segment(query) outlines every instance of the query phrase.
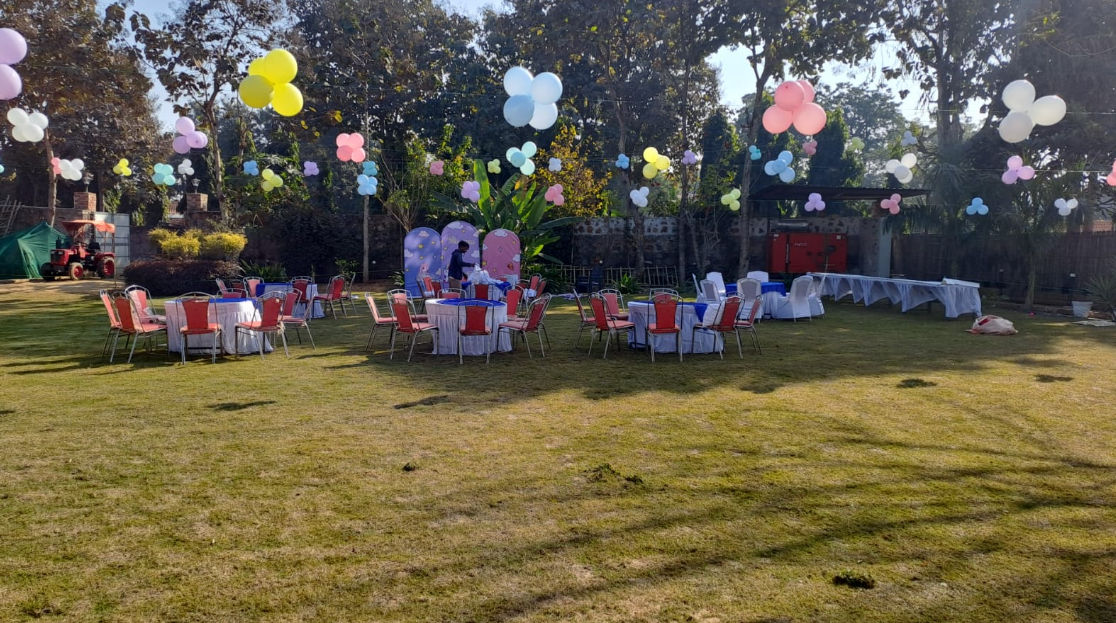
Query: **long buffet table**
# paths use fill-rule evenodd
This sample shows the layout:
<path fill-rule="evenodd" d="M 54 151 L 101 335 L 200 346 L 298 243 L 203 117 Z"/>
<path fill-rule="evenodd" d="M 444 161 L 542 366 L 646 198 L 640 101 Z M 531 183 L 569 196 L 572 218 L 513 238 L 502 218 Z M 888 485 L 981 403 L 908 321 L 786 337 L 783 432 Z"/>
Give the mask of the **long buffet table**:
<path fill-rule="evenodd" d="M 837 300 L 850 295 L 855 303 L 863 302 L 867 306 L 886 298 L 893 304 L 900 304 L 903 312 L 929 302 L 937 301 L 943 304 L 946 318 L 956 318 L 962 314 L 970 313 L 976 316 L 981 316 L 981 303 L 978 283 L 945 278 L 940 282 L 829 273 L 807 273 L 820 282 L 820 294 Z"/>

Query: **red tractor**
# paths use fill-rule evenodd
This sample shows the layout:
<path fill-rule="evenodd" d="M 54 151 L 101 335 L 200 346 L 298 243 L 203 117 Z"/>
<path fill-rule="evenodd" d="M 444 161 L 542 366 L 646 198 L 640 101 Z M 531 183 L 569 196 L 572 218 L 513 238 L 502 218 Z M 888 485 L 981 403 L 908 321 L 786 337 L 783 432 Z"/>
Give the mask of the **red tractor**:
<path fill-rule="evenodd" d="M 96 239 L 96 232 L 115 233 L 115 224 L 99 222 L 89 220 L 62 221 L 63 226 L 68 234 L 69 241 L 57 240 L 55 249 L 51 251 L 51 261 L 40 266 L 40 272 L 44 280 L 50 281 L 57 277 L 67 276 L 78 281 L 91 272 L 102 278 L 112 278 L 115 274 L 115 253 L 100 253 L 100 247 Z"/>

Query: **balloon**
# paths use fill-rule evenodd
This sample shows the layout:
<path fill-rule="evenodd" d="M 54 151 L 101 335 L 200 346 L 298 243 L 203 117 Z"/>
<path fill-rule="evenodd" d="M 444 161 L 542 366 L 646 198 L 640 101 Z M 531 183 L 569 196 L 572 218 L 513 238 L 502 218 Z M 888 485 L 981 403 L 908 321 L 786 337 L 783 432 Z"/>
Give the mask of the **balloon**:
<path fill-rule="evenodd" d="M 508 123 L 514 127 L 522 127 L 528 124 L 534 116 L 535 112 L 535 108 L 534 103 L 530 96 L 525 94 L 518 94 L 510 97 L 505 103 L 503 109 L 504 118 Z"/>
<path fill-rule="evenodd" d="M 658 159 L 659 155 L 658 150 L 654 147 L 646 147 L 642 154 L 644 161 L 648 163 L 653 163 Z"/>
<path fill-rule="evenodd" d="M 787 81 L 781 84 L 775 89 L 774 100 L 776 106 L 787 111 L 794 111 L 803 104 L 805 103 L 806 93 L 800 83 Z"/>
<path fill-rule="evenodd" d="M 812 135 L 816 134 L 822 130 L 826 123 L 826 112 L 817 104 L 812 102 L 804 104 L 795 112 L 793 122 L 795 129 L 805 135 Z"/>
<path fill-rule="evenodd" d="M 1018 143 L 1028 138 L 1034 126 L 1032 119 L 1025 113 L 1016 111 L 1012 111 L 1000 122 L 998 130 L 1000 136 L 1005 142 L 1012 143 Z"/>
<path fill-rule="evenodd" d="M 190 148 L 198 149 L 205 148 L 208 143 L 208 139 L 205 133 L 199 131 L 195 131 L 186 136 L 186 142 Z"/>
<path fill-rule="evenodd" d="M 1026 180 L 1030 180 L 1034 178 L 1036 172 L 1034 168 L 1030 166 L 1024 166 L 1019 168 L 1018 173 L 1019 179 Z"/>
<path fill-rule="evenodd" d="M 779 161 L 767 161 L 764 166 L 764 170 L 767 175 L 772 176 L 776 175 L 780 172 L 774 168 Z"/>
<path fill-rule="evenodd" d="M 342 161 L 349 161 L 351 158 L 353 149 L 349 145 L 344 145 L 337 148 L 336 153 L 337 158 Z"/>
<path fill-rule="evenodd" d="M 1020 156 L 1016 155 L 1009 158 L 1007 162 L 1007 165 L 1010 170 L 1015 170 L 1021 168 L 1023 165 L 1023 160 Z"/>
<path fill-rule="evenodd" d="M 810 82 L 806 80 L 798 80 L 797 82 L 803 89 L 805 96 L 804 103 L 810 103 L 815 101 L 816 91 Z"/>
<path fill-rule="evenodd" d="M 553 104 L 562 96 L 563 88 L 560 78 L 552 72 L 545 72 L 535 77 L 531 85 L 530 94 L 536 104 Z"/>
<path fill-rule="evenodd" d="M 912 153 L 908 153 L 903 155 L 900 161 L 902 165 L 908 168 L 913 168 L 917 163 L 917 156 Z"/>
<path fill-rule="evenodd" d="M 181 135 L 175 137 L 173 140 L 172 146 L 175 153 L 182 154 L 189 153 L 190 149 L 186 137 Z"/>
<path fill-rule="evenodd" d="M 650 179 L 654 178 L 658 174 L 659 170 L 655 166 L 653 163 L 648 163 L 643 166 L 642 172 L 645 178 Z"/>
<path fill-rule="evenodd" d="M 912 175 L 910 169 L 901 163 L 895 170 L 892 174 L 900 181 L 905 178 L 908 178 L 908 176 Z"/>
<path fill-rule="evenodd" d="M 18 73 L 12 68 L 6 64 L 0 64 L 0 100 L 8 100 L 13 99 L 18 96 L 22 91 L 22 80 Z"/>
<path fill-rule="evenodd" d="M 271 103 L 275 111 L 280 115 L 289 117 L 298 114 L 301 110 L 303 106 L 303 96 L 298 88 L 289 82 L 285 82 L 276 85 L 274 88 Z"/>
<path fill-rule="evenodd" d="M 793 182 L 796 176 L 796 173 L 793 168 L 787 168 L 778 174 L 781 181 L 785 183 L 789 183 Z"/>
<path fill-rule="evenodd" d="M 298 65 L 295 57 L 285 49 L 273 49 L 264 56 L 259 66 L 261 75 L 275 85 L 287 84 L 296 77 Z"/>
<path fill-rule="evenodd" d="M 26 41 L 22 35 L 16 31 L 10 28 L 0 28 L 0 64 L 4 64 L 8 65 L 18 63 L 26 56 L 27 50 L 27 46 Z"/>
<path fill-rule="evenodd" d="M 1002 100 L 1009 110 L 1017 112 L 1027 112 L 1031 107 L 1035 100 L 1036 93 L 1035 88 L 1028 80 L 1017 80 L 1008 84 L 1004 89 L 1002 93 Z"/>
<path fill-rule="evenodd" d="M 765 130 L 771 134 L 778 134 L 787 130 L 791 125 L 794 119 L 794 114 L 776 106 L 771 106 L 765 110 L 762 119 L 762 123 Z"/>
<path fill-rule="evenodd" d="M 183 135 L 186 135 L 196 130 L 194 121 L 186 117 L 179 117 L 176 121 L 174 125 L 176 132 Z"/>
<path fill-rule="evenodd" d="M 1066 103 L 1062 98 L 1056 95 L 1049 95 L 1040 98 L 1033 103 L 1030 112 L 1030 116 L 1036 125 L 1047 126 L 1053 125 L 1061 121 L 1066 116 Z"/>
<path fill-rule="evenodd" d="M 528 176 L 532 175 L 535 171 L 536 167 L 532 160 L 528 160 L 520 167 L 520 171 L 523 175 Z"/>
<path fill-rule="evenodd" d="M 13 125 L 16 126 L 23 125 L 29 123 L 29 115 L 22 109 L 17 107 L 9 109 L 6 115 L 7 120 Z"/>
<path fill-rule="evenodd" d="M 42 129 L 48 128 L 48 118 L 42 112 L 35 111 L 26 117 L 30 123 Z"/>
<path fill-rule="evenodd" d="M 785 164 L 785 165 L 789 165 L 793 163 L 794 157 L 790 151 L 785 150 L 780 152 L 776 160 Z"/>
<path fill-rule="evenodd" d="M 531 158 L 535 156 L 537 152 L 537 146 L 533 141 L 529 141 L 523 144 L 522 151 L 526 157 Z"/>
<path fill-rule="evenodd" d="M 1001 179 L 1003 183 L 1009 185 L 1014 184 L 1018 180 L 1019 174 L 1017 170 L 1009 169 L 1002 174 Z"/>
<path fill-rule="evenodd" d="M 255 75 L 264 77 L 264 58 L 260 57 L 253 60 L 249 63 L 248 72 L 249 75 Z"/>
<path fill-rule="evenodd" d="M 358 147 L 353 149 L 352 149 L 350 157 L 353 162 L 359 163 L 365 161 L 367 156 L 366 151 L 362 148 Z"/>
<path fill-rule="evenodd" d="M 265 107 L 270 103 L 273 92 L 272 84 L 266 79 L 259 75 L 250 75 L 241 81 L 238 88 L 238 92 L 241 99 L 246 106 L 259 109 Z"/>
<path fill-rule="evenodd" d="M 665 171 L 669 169 L 670 165 L 670 161 L 668 157 L 661 155 L 653 162 L 656 168 L 661 171 Z"/>
<path fill-rule="evenodd" d="M 505 74 L 503 81 L 505 90 L 509 96 L 525 95 L 529 97 L 532 89 L 533 76 L 526 68 L 516 66 L 509 69 Z"/>
<path fill-rule="evenodd" d="M 529 123 L 532 127 L 538 130 L 544 130 L 553 126 L 557 119 L 558 115 L 558 109 L 555 103 L 549 103 L 543 104 L 536 101 Z"/>

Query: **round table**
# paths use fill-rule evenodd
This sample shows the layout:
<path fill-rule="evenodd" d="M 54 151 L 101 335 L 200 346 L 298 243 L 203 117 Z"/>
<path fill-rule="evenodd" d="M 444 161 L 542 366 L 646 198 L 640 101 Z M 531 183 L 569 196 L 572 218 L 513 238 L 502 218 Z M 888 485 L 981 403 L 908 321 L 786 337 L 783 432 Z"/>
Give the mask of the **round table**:
<path fill-rule="evenodd" d="M 237 340 L 235 328 L 238 323 L 259 319 L 259 313 L 252 298 L 217 298 L 211 304 L 210 317 L 215 319 L 221 328 L 221 350 L 225 353 L 253 354 L 258 352 L 259 346 L 256 337 L 264 341 L 264 352 L 271 352 L 272 348 L 266 335 L 242 332 Z M 165 305 L 168 352 L 181 352 L 183 340 L 180 329 L 185 326 L 185 314 L 180 300 L 168 300 Z M 200 354 L 212 351 L 214 335 L 210 334 L 190 336 L 190 352 Z"/>
<path fill-rule="evenodd" d="M 679 342 L 684 354 L 720 352 L 723 347 L 723 341 L 720 334 L 712 331 L 699 331 L 693 334 L 694 340 L 691 344 L 691 336 L 694 325 L 698 323 L 714 322 L 719 306 L 715 304 L 684 302 L 679 304 L 676 313 L 676 321 L 682 329 Z M 648 316 L 654 314 L 653 305 L 648 301 L 629 301 L 628 305 L 629 319 L 635 326 L 634 336 L 632 344 L 636 346 L 646 346 L 646 329 L 648 322 Z M 676 353 L 674 334 L 651 335 L 656 353 Z"/>
<path fill-rule="evenodd" d="M 435 353 L 441 355 L 456 355 L 459 329 L 459 319 L 464 317 L 463 306 L 472 305 L 482 305 L 491 309 L 488 318 L 492 334 L 486 337 L 476 336 L 466 336 L 463 340 L 464 355 L 483 356 L 498 351 L 508 352 L 513 348 L 510 333 L 498 331 L 499 324 L 508 321 L 506 304 L 499 301 L 476 299 L 428 299 L 425 304 L 425 310 L 431 323 L 438 327 L 438 341 Z M 497 334 L 500 338 L 497 344 Z"/>

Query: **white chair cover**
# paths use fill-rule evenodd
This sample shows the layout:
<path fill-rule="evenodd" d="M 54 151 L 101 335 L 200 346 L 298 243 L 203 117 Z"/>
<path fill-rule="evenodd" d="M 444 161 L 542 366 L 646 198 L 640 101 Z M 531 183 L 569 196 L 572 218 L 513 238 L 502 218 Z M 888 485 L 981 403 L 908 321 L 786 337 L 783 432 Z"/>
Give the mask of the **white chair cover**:
<path fill-rule="evenodd" d="M 700 282 L 700 291 L 703 301 L 709 303 L 717 303 L 720 299 L 714 282 L 708 279 L 705 279 Z"/>
<path fill-rule="evenodd" d="M 762 285 L 760 281 L 750 278 L 744 278 L 737 281 L 737 295 L 741 298 L 742 302 L 740 312 L 740 316 L 746 319 L 751 310 L 753 303 L 757 298 L 761 298 L 761 304 L 756 316 L 757 320 L 762 317 L 763 313 L 762 296 Z"/>
<path fill-rule="evenodd" d="M 763 283 L 770 281 L 769 274 L 765 271 L 749 271 L 745 278 L 754 279 Z"/>
<path fill-rule="evenodd" d="M 811 311 L 809 293 L 812 286 L 813 278 L 809 276 L 800 276 L 793 281 L 788 295 L 779 297 L 778 303 L 772 313 L 772 317 L 780 319 L 811 318 Z"/>
<path fill-rule="evenodd" d="M 720 272 L 708 272 L 706 275 L 706 279 L 710 281 L 715 285 L 718 296 L 718 298 L 725 298 L 726 290 L 724 279 Z"/>

